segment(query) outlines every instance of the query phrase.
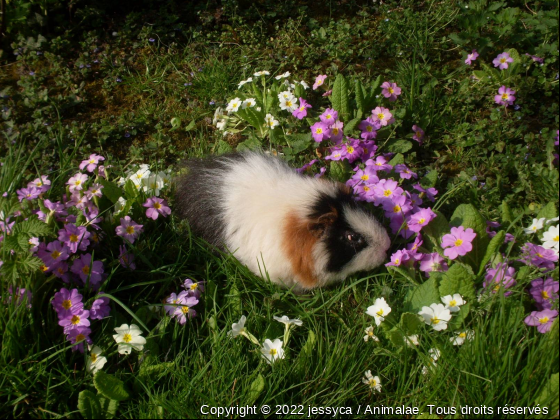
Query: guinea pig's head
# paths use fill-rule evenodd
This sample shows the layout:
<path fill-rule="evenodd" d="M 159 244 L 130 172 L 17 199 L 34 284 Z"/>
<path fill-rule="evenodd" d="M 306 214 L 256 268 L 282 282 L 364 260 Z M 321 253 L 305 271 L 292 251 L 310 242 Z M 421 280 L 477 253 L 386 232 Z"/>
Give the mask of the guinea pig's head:
<path fill-rule="evenodd" d="M 390 239 L 386 230 L 364 206 L 352 198 L 351 191 L 345 186 L 341 184 L 337 190 L 336 196 L 321 194 L 311 210 L 309 216 L 308 228 L 318 240 L 313 251 L 316 271 L 318 275 L 320 283 L 324 284 L 343 279 L 355 272 L 372 269 L 382 264 L 387 258 L 387 251 L 390 246 Z"/>

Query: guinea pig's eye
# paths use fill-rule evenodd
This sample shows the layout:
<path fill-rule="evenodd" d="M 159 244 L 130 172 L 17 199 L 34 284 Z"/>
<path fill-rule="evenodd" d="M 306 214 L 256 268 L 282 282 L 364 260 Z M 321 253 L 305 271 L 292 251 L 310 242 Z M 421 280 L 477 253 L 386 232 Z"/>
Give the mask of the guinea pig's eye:
<path fill-rule="evenodd" d="M 347 240 L 353 244 L 361 244 L 364 240 L 362 236 L 360 234 L 352 232 L 347 232 L 346 237 Z"/>

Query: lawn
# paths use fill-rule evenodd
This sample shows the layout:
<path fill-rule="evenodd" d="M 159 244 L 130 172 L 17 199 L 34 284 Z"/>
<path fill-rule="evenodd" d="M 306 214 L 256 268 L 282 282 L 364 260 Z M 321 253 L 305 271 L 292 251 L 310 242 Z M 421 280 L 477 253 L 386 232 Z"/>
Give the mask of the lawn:
<path fill-rule="evenodd" d="M 341 1 L 322 3 L 307 1 L 76 2 L 16 0 L 3 5 L 0 57 L 0 416 L 10 418 L 140 418 L 306 417 L 477 418 L 558 418 L 559 399 L 558 242 L 558 141 L 559 115 L 558 1 Z M 227 252 L 218 252 L 190 231 L 189 223 L 176 215 L 175 181 L 184 171 L 184 159 L 250 150 L 276 155 L 305 175 L 345 182 L 388 231 L 392 243 L 385 264 L 370 272 L 359 272 L 332 286 L 297 294 L 257 276 Z"/>

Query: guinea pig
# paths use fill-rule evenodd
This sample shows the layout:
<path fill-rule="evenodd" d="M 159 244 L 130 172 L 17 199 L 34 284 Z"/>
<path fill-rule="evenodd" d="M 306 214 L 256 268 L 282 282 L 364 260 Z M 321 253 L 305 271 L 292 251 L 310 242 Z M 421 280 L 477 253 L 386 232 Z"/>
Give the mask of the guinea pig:
<path fill-rule="evenodd" d="M 188 220 L 191 230 L 209 243 L 231 253 L 254 273 L 275 283 L 300 292 L 343 280 L 352 273 L 377 267 L 386 260 L 386 253 L 390 246 L 390 239 L 385 229 L 364 206 L 353 199 L 351 189 L 344 184 L 299 174 L 280 159 L 256 152 L 246 152 L 186 161 L 187 174 L 175 180 L 177 189 L 175 209 L 179 216 Z"/>

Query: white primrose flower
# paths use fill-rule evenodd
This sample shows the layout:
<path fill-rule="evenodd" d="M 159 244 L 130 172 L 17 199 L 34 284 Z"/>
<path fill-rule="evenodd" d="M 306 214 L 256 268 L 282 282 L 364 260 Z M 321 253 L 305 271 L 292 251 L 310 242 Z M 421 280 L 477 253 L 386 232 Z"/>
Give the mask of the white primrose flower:
<path fill-rule="evenodd" d="M 157 174 L 158 176 L 162 181 L 164 185 L 165 186 L 169 185 L 171 181 L 171 171 L 169 170 L 165 171 L 161 171 Z"/>
<path fill-rule="evenodd" d="M 248 107 L 254 107 L 256 104 L 256 100 L 253 98 L 249 98 L 245 100 L 244 100 L 242 104 L 242 108 L 245 109 Z"/>
<path fill-rule="evenodd" d="M 551 226 L 543 235 L 542 241 L 543 242 L 542 246 L 547 249 L 554 249 L 558 254 L 559 250 L 559 226 L 557 225 L 555 226 Z"/>
<path fill-rule="evenodd" d="M 156 196 L 159 196 L 160 194 L 161 189 L 164 188 L 165 184 L 163 180 L 159 175 L 160 174 L 152 174 L 150 177 L 143 179 L 143 187 L 144 191 L 148 191 L 152 193 Z"/>
<path fill-rule="evenodd" d="M 262 357 L 266 359 L 269 364 L 273 363 L 279 359 L 284 359 L 284 350 L 282 349 L 283 343 L 280 339 L 276 339 L 273 341 L 266 339 L 261 350 Z"/>
<path fill-rule="evenodd" d="M 213 121 L 213 125 L 216 125 L 220 119 L 221 120 L 224 116 L 223 109 L 220 107 L 218 107 L 215 112 L 214 114 Z"/>
<path fill-rule="evenodd" d="M 408 347 L 412 347 L 420 345 L 419 344 L 419 339 L 418 335 L 413 335 L 405 337 L 405 343 L 406 343 Z"/>
<path fill-rule="evenodd" d="M 247 83 L 251 82 L 253 81 L 252 77 L 250 77 L 246 80 L 242 81 L 238 84 L 238 89 L 239 89 L 244 85 Z"/>
<path fill-rule="evenodd" d="M 460 310 L 460 306 L 464 305 L 466 303 L 460 294 L 454 294 L 452 295 L 448 295 L 441 298 L 442 301 L 445 305 L 445 309 L 447 309 L 451 312 L 457 312 Z"/>
<path fill-rule="evenodd" d="M 371 340 L 375 342 L 379 342 L 379 338 L 375 335 L 374 334 L 374 327 L 372 326 L 370 326 L 365 329 L 366 336 L 365 334 L 364 339 L 365 343 L 366 342 L 371 339 Z"/>
<path fill-rule="evenodd" d="M 101 370 L 107 361 L 106 357 L 102 356 L 101 357 L 102 351 L 98 346 L 94 346 L 89 348 L 90 353 L 89 354 L 86 361 L 86 370 L 95 374 L 99 370 Z"/>
<path fill-rule="evenodd" d="M 559 221 L 559 217 L 554 217 L 556 218 L 548 219 L 546 220 L 546 224 L 551 224 Z"/>
<path fill-rule="evenodd" d="M 127 203 L 127 200 L 122 197 L 119 197 L 119 198 L 115 204 L 114 209 L 114 214 L 117 214 L 122 211 L 125 207 Z"/>
<path fill-rule="evenodd" d="M 303 86 L 304 90 L 306 90 L 310 87 L 309 86 L 305 81 L 301 80 L 299 83 Z"/>
<path fill-rule="evenodd" d="M 377 298 L 373 305 L 367 308 L 366 314 L 374 317 L 377 326 L 379 326 L 384 320 L 386 316 L 390 314 L 391 309 L 387 303 L 384 298 Z"/>
<path fill-rule="evenodd" d="M 292 92 L 288 91 L 283 91 L 278 94 L 278 98 L 281 103 L 283 101 L 281 100 L 290 99 L 294 101 L 296 100 L 296 99 Z"/>
<path fill-rule="evenodd" d="M 531 234 L 534 233 L 543 228 L 545 220 L 545 218 L 540 218 L 542 219 L 533 219 L 532 223 L 528 228 L 524 228 L 524 232 L 527 234 Z"/>
<path fill-rule="evenodd" d="M 290 319 L 286 316 L 285 315 L 281 317 L 275 316 L 273 317 L 275 320 L 284 324 L 287 326 L 293 325 L 298 326 L 300 326 L 304 323 L 299 319 Z"/>
<path fill-rule="evenodd" d="M 255 73 L 254 72 L 254 76 L 258 77 L 261 76 L 270 75 L 270 72 L 265 70 L 266 71 L 259 71 Z"/>
<path fill-rule="evenodd" d="M 289 77 L 290 76 L 290 72 L 288 71 L 280 75 L 276 76 L 275 77 L 276 80 L 280 80 L 280 79 Z"/>
<path fill-rule="evenodd" d="M 465 340 L 472 341 L 474 338 L 474 331 L 470 330 L 465 330 L 467 331 L 458 332 L 454 332 L 455 336 L 454 337 L 450 337 L 450 342 L 455 346 L 459 346 L 464 344 Z"/>
<path fill-rule="evenodd" d="M 114 330 L 118 333 L 112 336 L 118 345 L 118 352 L 121 354 L 130 354 L 132 349 L 139 351 L 141 351 L 146 343 L 146 339 L 141 336 L 142 332 L 138 326 L 134 324 L 129 325 L 123 324 Z"/>
<path fill-rule="evenodd" d="M 228 337 L 232 338 L 236 337 L 241 334 L 245 333 L 245 328 L 246 316 L 242 315 L 238 323 L 233 323 L 232 326 L 232 330 L 227 333 Z"/>
<path fill-rule="evenodd" d="M 279 123 L 271 114 L 266 114 L 265 119 L 265 125 L 271 129 L 273 129 L 280 124 Z"/>
<path fill-rule="evenodd" d="M 221 131 L 225 130 L 227 122 L 224 118 L 216 123 L 216 127 Z"/>
<path fill-rule="evenodd" d="M 380 380 L 378 376 L 374 376 L 372 375 L 370 370 L 369 370 L 365 372 L 365 377 L 361 379 L 363 383 L 369 386 L 372 391 L 373 392 L 378 391 L 376 392 L 381 392 L 381 384 Z"/>
<path fill-rule="evenodd" d="M 447 329 L 447 323 L 451 318 L 451 312 L 447 309 L 441 304 L 437 304 L 435 303 L 430 305 L 430 307 L 424 306 L 418 314 L 423 317 L 425 323 L 432 326 L 434 330 L 439 331 Z"/>
<path fill-rule="evenodd" d="M 284 98 L 280 100 L 280 108 L 289 112 L 292 112 L 298 108 L 298 105 L 296 100 L 293 96 L 289 98 Z"/>
<path fill-rule="evenodd" d="M 238 111 L 242 103 L 243 102 L 239 99 L 241 98 L 233 98 L 228 104 L 226 108 L 226 111 L 229 113 Z"/>
<path fill-rule="evenodd" d="M 141 183 L 143 179 L 147 178 L 151 175 L 151 171 L 146 167 L 142 167 L 145 165 L 141 165 L 139 170 L 138 170 L 130 176 L 129 177 L 133 182 L 134 183 L 140 182 Z"/>

